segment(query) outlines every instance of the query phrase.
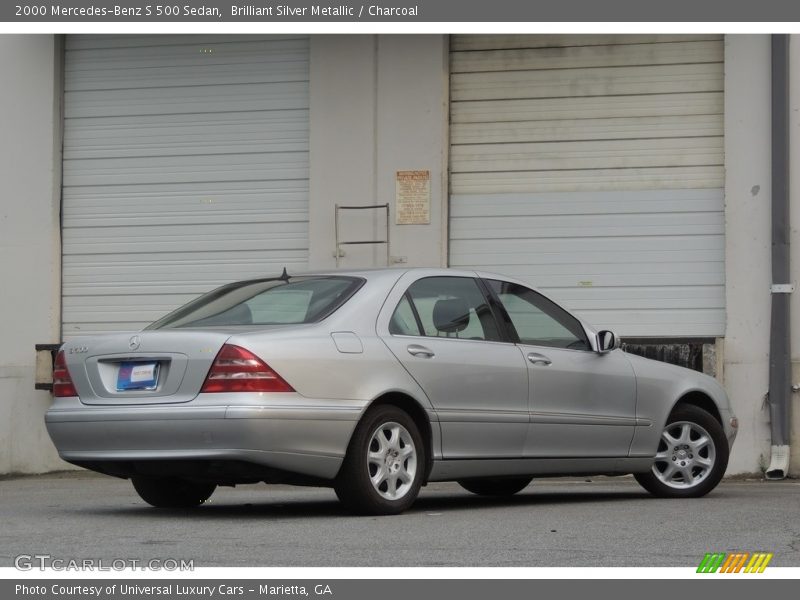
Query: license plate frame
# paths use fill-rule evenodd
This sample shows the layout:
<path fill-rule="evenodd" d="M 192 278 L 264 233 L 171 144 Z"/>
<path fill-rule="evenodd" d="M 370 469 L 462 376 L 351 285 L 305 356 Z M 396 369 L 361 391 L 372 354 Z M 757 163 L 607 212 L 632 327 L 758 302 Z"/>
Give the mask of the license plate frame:
<path fill-rule="evenodd" d="M 157 389 L 160 370 L 160 363 L 157 361 L 126 361 L 120 363 L 117 375 L 116 392 L 138 391 L 152 391 Z"/>

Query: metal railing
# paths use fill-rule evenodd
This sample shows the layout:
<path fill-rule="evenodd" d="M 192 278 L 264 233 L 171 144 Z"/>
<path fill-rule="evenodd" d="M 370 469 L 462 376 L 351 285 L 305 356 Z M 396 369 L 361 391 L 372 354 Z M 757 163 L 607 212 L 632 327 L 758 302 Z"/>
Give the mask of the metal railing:
<path fill-rule="evenodd" d="M 387 204 L 356 206 L 346 206 L 335 204 L 335 241 L 336 245 L 335 256 L 337 269 L 340 265 L 340 259 L 343 255 L 342 246 L 349 245 L 370 245 L 385 244 L 386 250 L 386 266 L 390 266 L 390 206 L 387 202 Z M 340 211 L 361 210 L 377 210 L 381 209 L 386 211 L 386 223 L 385 239 L 379 240 L 362 240 L 342 241 L 340 238 Z"/>

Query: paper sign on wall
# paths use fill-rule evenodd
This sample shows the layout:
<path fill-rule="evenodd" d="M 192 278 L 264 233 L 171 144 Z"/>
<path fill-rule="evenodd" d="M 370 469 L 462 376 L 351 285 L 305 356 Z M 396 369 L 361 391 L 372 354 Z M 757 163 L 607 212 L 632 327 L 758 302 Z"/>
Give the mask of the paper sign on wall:
<path fill-rule="evenodd" d="M 397 225 L 430 224 L 430 170 L 413 170 L 411 171 L 396 171 L 396 199 L 395 212 Z"/>

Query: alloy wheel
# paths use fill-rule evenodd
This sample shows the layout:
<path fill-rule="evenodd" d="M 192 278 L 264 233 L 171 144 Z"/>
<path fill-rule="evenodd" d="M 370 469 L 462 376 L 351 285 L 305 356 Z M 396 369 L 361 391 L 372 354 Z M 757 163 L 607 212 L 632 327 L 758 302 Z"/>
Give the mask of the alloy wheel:
<path fill-rule="evenodd" d="M 387 422 L 377 427 L 371 435 L 367 453 L 367 466 L 369 479 L 376 492 L 384 499 L 394 501 L 401 499 L 410 492 L 418 468 L 417 453 L 413 439 L 409 431 L 402 425 L 396 422 Z"/>
<path fill-rule="evenodd" d="M 658 449 L 652 469 L 654 475 L 664 485 L 677 489 L 688 489 L 697 486 L 707 478 L 713 469 L 716 461 L 716 448 L 712 437 L 705 428 L 696 423 L 685 421 L 679 421 L 668 424 L 662 433 Z"/>

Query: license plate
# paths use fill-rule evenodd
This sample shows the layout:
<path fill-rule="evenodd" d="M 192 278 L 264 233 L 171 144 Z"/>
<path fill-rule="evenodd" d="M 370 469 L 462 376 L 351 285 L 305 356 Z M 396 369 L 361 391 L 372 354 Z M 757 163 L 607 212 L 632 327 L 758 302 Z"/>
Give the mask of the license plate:
<path fill-rule="evenodd" d="M 156 390 L 159 372 L 159 362 L 124 362 L 120 364 L 117 380 L 116 391 L 143 390 Z"/>

